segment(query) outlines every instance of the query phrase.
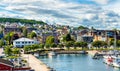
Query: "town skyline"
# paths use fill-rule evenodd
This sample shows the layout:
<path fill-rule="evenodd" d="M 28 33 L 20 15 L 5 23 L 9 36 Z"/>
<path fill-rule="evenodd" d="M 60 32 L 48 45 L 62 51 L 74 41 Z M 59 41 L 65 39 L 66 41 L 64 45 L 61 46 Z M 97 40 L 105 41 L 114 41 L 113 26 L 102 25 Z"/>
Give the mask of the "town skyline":
<path fill-rule="evenodd" d="M 49 24 L 58 24 L 63 25 L 78 26 L 82 25 L 86 27 L 94 27 L 100 29 L 111 29 L 115 28 L 119 29 L 120 27 L 120 19 L 119 21 L 120 15 L 119 5 L 120 1 L 118 0 L 113 0 L 115 1 L 109 0 L 99 0 L 101 1 L 95 0 L 74 0 L 76 1 L 70 0 L 29 0 L 18 0 L 1 0 L 0 3 L 0 17 L 4 17 L 21 18 L 30 19 L 41 20 Z"/>

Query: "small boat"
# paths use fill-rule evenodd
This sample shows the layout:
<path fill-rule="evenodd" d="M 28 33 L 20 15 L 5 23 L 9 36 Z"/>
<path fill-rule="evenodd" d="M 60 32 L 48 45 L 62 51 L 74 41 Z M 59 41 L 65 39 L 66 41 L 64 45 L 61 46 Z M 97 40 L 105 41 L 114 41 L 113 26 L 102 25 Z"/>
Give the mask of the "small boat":
<path fill-rule="evenodd" d="M 103 56 L 104 58 L 104 62 L 109 65 L 112 65 L 113 63 L 114 58 L 113 58 L 110 56 Z"/>
<path fill-rule="evenodd" d="M 119 67 L 120 69 L 120 58 L 116 58 L 116 60 L 115 58 L 112 64 L 114 67 Z"/>
<path fill-rule="evenodd" d="M 51 56 L 55 56 L 56 54 L 56 53 L 52 51 L 53 52 L 49 52 L 48 55 Z"/>
<path fill-rule="evenodd" d="M 39 57 L 39 54 L 38 53 L 34 53 L 35 58 L 36 57 Z"/>

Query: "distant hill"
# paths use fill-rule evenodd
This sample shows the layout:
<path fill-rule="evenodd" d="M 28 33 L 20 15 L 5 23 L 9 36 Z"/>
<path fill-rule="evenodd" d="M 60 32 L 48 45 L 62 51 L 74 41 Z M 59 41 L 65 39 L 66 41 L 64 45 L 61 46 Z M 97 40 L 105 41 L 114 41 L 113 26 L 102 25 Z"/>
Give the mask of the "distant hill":
<path fill-rule="evenodd" d="M 78 28 L 79 30 L 84 29 L 90 29 L 88 27 L 80 26 Z"/>
<path fill-rule="evenodd" d="M 12 18 L 0 18 L 0 23 L 10 22 L 11 23 L 19 23 L 17 22 L 28 24 L 46 24 L 46 23 L 42 21 L 38 21 L 34 20 L 24 19 Z"/>

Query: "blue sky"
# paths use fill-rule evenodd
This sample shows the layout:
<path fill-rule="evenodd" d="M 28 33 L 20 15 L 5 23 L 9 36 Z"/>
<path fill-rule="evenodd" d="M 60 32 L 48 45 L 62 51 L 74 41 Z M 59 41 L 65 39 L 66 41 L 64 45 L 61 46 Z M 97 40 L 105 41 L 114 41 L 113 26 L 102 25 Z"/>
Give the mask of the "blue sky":
<path fill-rule="evenodd" d="M 92 26 L 99 29 L 111 29 L 116 28 L 120 29 L 120 0 L 0 0 L 0 17 L 14 17 L 21 18 L 32 19 L 41 20 L 47 22 L 49 24 L 58 24 L 74 26 L 76 27 L 77 26 L 83 25 L 87 27 L 92 27 Z"/>

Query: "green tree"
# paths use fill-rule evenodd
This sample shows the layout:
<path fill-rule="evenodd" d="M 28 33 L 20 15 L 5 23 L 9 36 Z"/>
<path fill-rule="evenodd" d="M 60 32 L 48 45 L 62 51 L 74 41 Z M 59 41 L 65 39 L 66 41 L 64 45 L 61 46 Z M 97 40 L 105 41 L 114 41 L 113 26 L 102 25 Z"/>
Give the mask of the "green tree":
<path fill-rule="evenodd" d="M 13 48 L 12 51 L 12 53 L 16 55 L 19 54 L 20 54 L 20 49 L 18 48 Z"/>
<path fill-rule="evenodd" d="M 29 38 L 33 38 L 38 36 L 37 35 L 35 32 L 31 32 L 29 36 L 31 37 Z"/>
<path fill-rule="evenodd" d="M 46 39 L 46 44 L 53 44 L 54 42 L 54 37 L 52 36 L 48 36 Z"/>
<path fill-rule="evenodd" d="M 65 46 L 63 44 L 59 44 L 58 46 L 59 48 L 63 48 Z"/>
<path fill-rule="evenodd" d="M 54 43 L 52 43 L 51 46 L 51 47 L 55 48 L 53 47 L 57 47 L 58 46 Z"/>
<path fill-rule="evenodd" d="M 117 41 L 117 46 L 120 47 L 120 40 Z"/>
<path fill-rule="evenodd" d="M 110 45 L 114 45 L 114 39 L 111 39 L 110 41 Z"/>
<path fill-rule="evenodd" d="M 88 46 L 87 42 L 80 42 L 80 46 L 83 48 Z"/>
<path fill-rule="evenodd" d="M 33 44 L 35 45 L 31 45 L 31 49 L 34 50 L 39 48 L 39 45 L 37 44 Z"/>
<path fill-rule="evenodd" d="M 28 33 L 26 27 L 23 31 L 24 38 L 25 37 L 29 36 L 27 35 Z"/>
<path fill-rule="evenodd" d="M 8 46 L 6 46 L 4 51 L 7 56 L 11 56 L 12 54 L 12 49 Z"/>
<path fill-rule="evenodd" d="M 1 48 L 4 44 L 5 46 L 5 43 L 3 39 L 1 39 L 0 42 L 0 46 Z"/>
<path fill-rule="evenodd" d="M 94 41 L 92 44 L 92 46 L 100 48 L 100 47 L 107 46 L 107 43 L 103 41 Z"/>
<path fill-rule="evenodd" d="M 72 39 L 70 34 L 66 34 L 68 35 L 63 36 L 63 41 L 65 42 L 74 40 Z"/>
<path fill-rule="evenodd" d="M 4 37 L 7 42 L 8 40 L 8 44 L 10 44 L 11 38 L 11 37 L 9 32 L 6 36 L 5 34 L 5 37 Z"/>
<path fill-rule="evenodd" d="M 18 23 L 31 24 L 43 24 L 41 25 L 47 24 L 45 22 L 41 21 L 32 20 L 24 19 L 12 18 L 0 18 L 0 23 L 4 23 L 8 22 L 13 23 Z"/>
<path fill-rule="evenodd" d="M 12 37 L 13 39 L 14 33 L 15 32 L 11 32 L 7 34 L 6 34 L 4 38 L 5 38 L 6 41 L 8 41 L 8 44 L 11 44 L 13 40 Z"/>
<path fill-rule="evenodd" d="M 80 30 L 84 29 L 88 29 L 88 28 L 83 26 L 79 26 L 78 29 Z"/>
<path fill-rule="evenodd" d="M 65 46 L 69 49 L 71 47 L 73 47 L 74 42 L 73 41 L 69 41 L 65 43 Z"/>
<path fill-rule="evenodd" d="M 24 46 L 23 50 L 24 48 L 24 52 L 25 50 L 27 52 L 31 50 L 31 46 L 29 44 L 28 46 Z"/>
<path fill-rule="evenodd" d="M 41 43 L 39 46 L 40 49 L 44 49 L 44 44 Z"/>
<path fill-rule="evenodd" d="M 76 48 L 81 46 L 80 43 L 81 42 L 75 42 L 74 45 L 74 49 L 76 49 Z"/>
<path fill-rule="evenodd" d="M 50 48 L 50 44 L 45 44 L 46 49 L 47 48 Z"/>

